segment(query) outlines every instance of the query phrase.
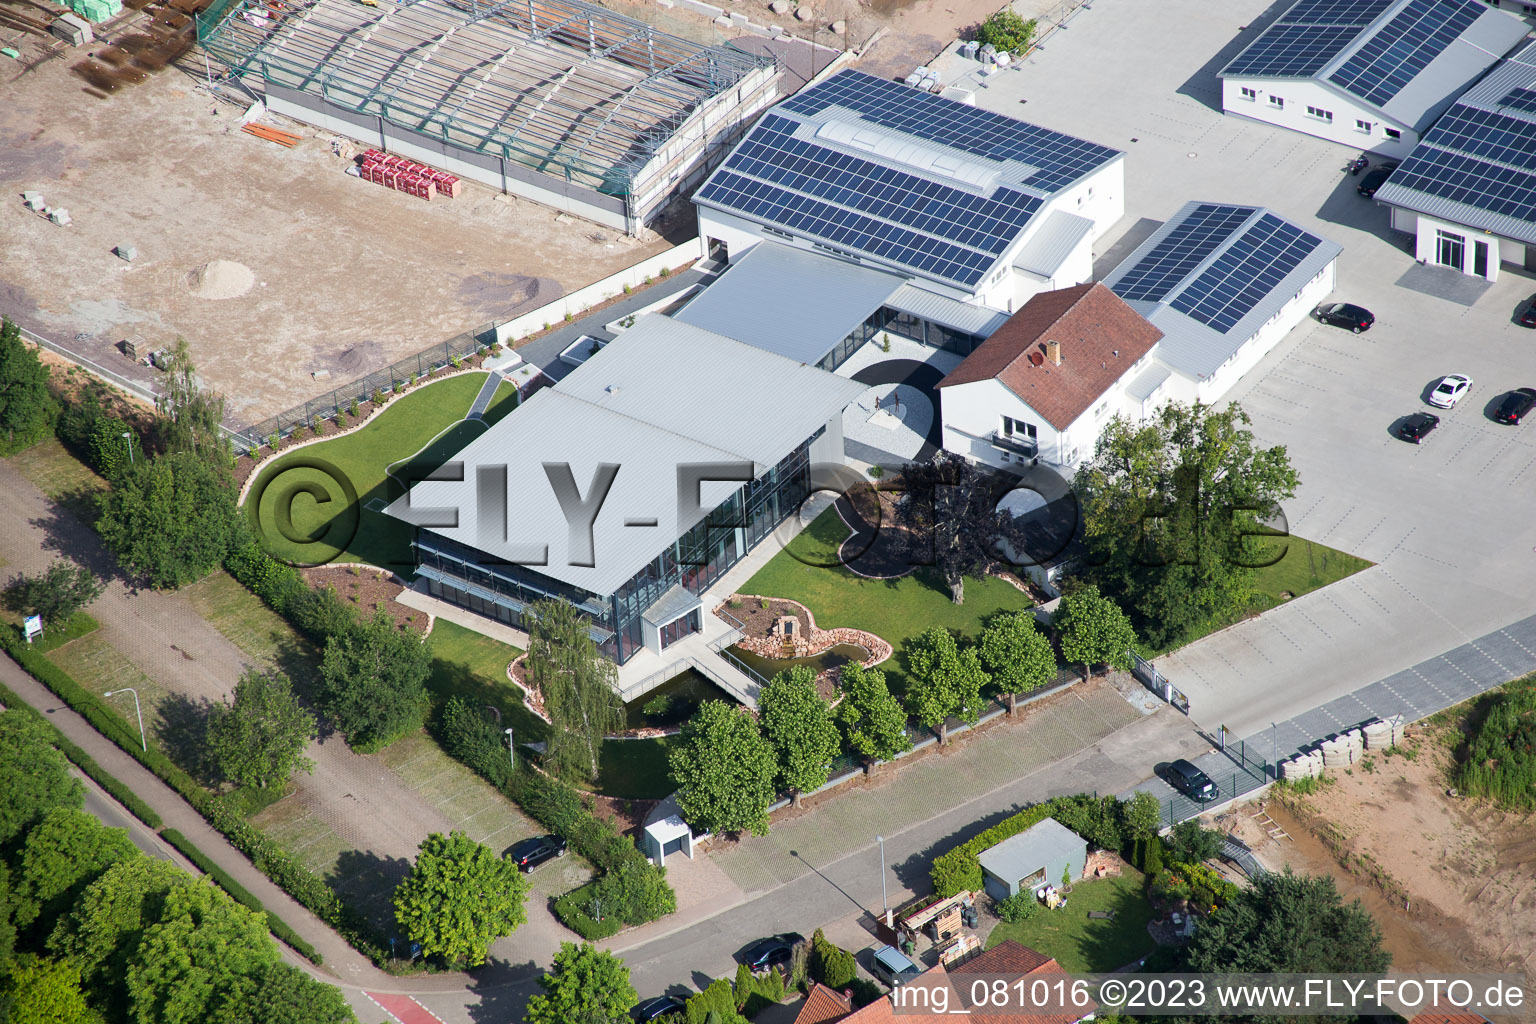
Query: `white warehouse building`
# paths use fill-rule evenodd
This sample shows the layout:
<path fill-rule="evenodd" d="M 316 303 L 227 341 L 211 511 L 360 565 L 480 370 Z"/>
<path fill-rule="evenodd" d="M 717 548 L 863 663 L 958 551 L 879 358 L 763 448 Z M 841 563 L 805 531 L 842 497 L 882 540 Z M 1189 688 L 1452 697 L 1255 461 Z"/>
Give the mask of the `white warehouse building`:
<path fill-rule="evenodd" d="M 712 256 L 734 263 L 764 239 L 892 276 L 940 299 L 1006 315 L 1037 293 L 1090 280 L 1094 242 L 1124 215 L 1124 153 L 857 71 L 845 70 L 770 109 L 695 195 L 700 231 Z"/>
<path fill-rule="evenodd" d="M 1221 71 L 1223 111 L 1394 158 L 1405 156 L 1456 97 L 1524 38 L 1529 28 L 1521 19 L 1495 9 L 1480 0 L 1298 0 Z"/>

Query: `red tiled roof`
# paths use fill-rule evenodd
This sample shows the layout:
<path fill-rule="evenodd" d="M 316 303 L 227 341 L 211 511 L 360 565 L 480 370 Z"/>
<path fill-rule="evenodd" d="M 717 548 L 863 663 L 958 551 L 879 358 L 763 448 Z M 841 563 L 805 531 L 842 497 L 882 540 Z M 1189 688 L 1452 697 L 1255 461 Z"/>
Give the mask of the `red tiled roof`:
<path fill-rule="evenodd" d="M 983 974 L 1016 976 L 1066 973 L 1055 960 L 1010 940 L 946 970 L 941 964 L 921 975 L 922 984 L 929 986 L 956 976 Z M 842 1024 L 947 1024 L 965 1018 L 953 1012 L 946 1014 L 916 1014 L 909 1012 L 897 1014 L 890 998 L 884 997 L 844 1019 Z M 1073 1024 L 1098 1008 L 1093 1003 L 1076 1014 L 989 1014 L 979 1018 L 991 1024 Z M 950 1007 L 952 1011 L 968 1005 L 969 985 L 958 979 L 951 986 Z"/>
<path fill-rule="evenodd" d="M 853 1010 L 851 998 L 819 983 L 815 983 L 793 1024 L 834 1024 L 846 1018 Z"/>
<path fill-rule="evenodd" d="M 939 388 L 996 378 L 1058 430 L 1065 430 L 1164 336 L 1160 331 L 1101 283 L 1091 283 L 1037 294 L 938 384 Z M 1047 342 L 1059 343 L 1062 363 L 1056 366 L 1048 356 Z"/>

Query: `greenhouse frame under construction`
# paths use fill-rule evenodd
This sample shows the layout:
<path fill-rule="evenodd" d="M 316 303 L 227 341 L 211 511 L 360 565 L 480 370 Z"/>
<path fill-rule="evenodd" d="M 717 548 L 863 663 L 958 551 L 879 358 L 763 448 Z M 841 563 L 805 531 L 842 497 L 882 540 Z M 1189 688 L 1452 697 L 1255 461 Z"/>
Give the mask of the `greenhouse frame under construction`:
<path fill-rule="evenodd" d="M 199 20 L 199 39 L 206 52 L 250 85 L 260 83 L 269 110 L 636 235 L 658 215 L 672 197 L 694 186 L 739 138 L 752 117 L 775 99 L 777 72 L 774 60 L 728 45 L 704 46 L 579 0 L 238 0 L 216 6 Z"/>

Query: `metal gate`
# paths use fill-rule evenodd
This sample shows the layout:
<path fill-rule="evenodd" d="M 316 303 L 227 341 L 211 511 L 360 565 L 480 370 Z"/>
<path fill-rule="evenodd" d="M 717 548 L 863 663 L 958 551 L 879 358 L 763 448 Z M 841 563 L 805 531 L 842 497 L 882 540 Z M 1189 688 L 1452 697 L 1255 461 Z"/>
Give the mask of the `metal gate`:
<path fill-rule="evenodd" d="M 1131 650 L 1132 668 L 1133 676 L 1143 683 L 1146 687 L 1185 715 L 1189 715 L 1189 702 L 1187 697 L 1180 691 L 1173 687 L 1169 680 L 1155 668 L 1154 664 Z"/>

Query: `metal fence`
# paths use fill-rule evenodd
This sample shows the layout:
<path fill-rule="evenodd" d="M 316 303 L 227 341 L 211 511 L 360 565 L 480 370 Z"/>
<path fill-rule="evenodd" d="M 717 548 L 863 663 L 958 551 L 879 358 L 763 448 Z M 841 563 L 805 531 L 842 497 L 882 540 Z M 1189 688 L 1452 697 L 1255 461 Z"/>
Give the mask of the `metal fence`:
<path fill-rule="evenodd" d="M 251 426 L 232 432 L 238 443 L 252 449 L 268 443 L 273 436 L 286 437 L 297 427 L 312 425 L 316 417 L 330 419 L 356 402 L 360 404 L 371 400 L 375 392 L 388 395 L 398 387 L 423 378 L 452 364 L 455 359 L 463 359 L 486 350 L 494 339 L 495 323 L 487 323 L 477 330 L 461 334 L 445 342 L 434 345 L 387 367 L 361 376 L 324 394 Z"/>
<path fill-rule="evenodd" d="M 1165 824 L 1170 827 L 1183 821 L 1198 817 L 1212 807 L 1227 803 L 1265 786 L 1269 781 L 1266 775 L 1253 773 L 1247 770 L 1235 770 L 1224 775 L 1212 774 L 1212 780 L 1217 784 L 1218 794 L 1212 800 L 1200 801 L 1178 794 L 1165 801 L 1162 809 Z"/>

